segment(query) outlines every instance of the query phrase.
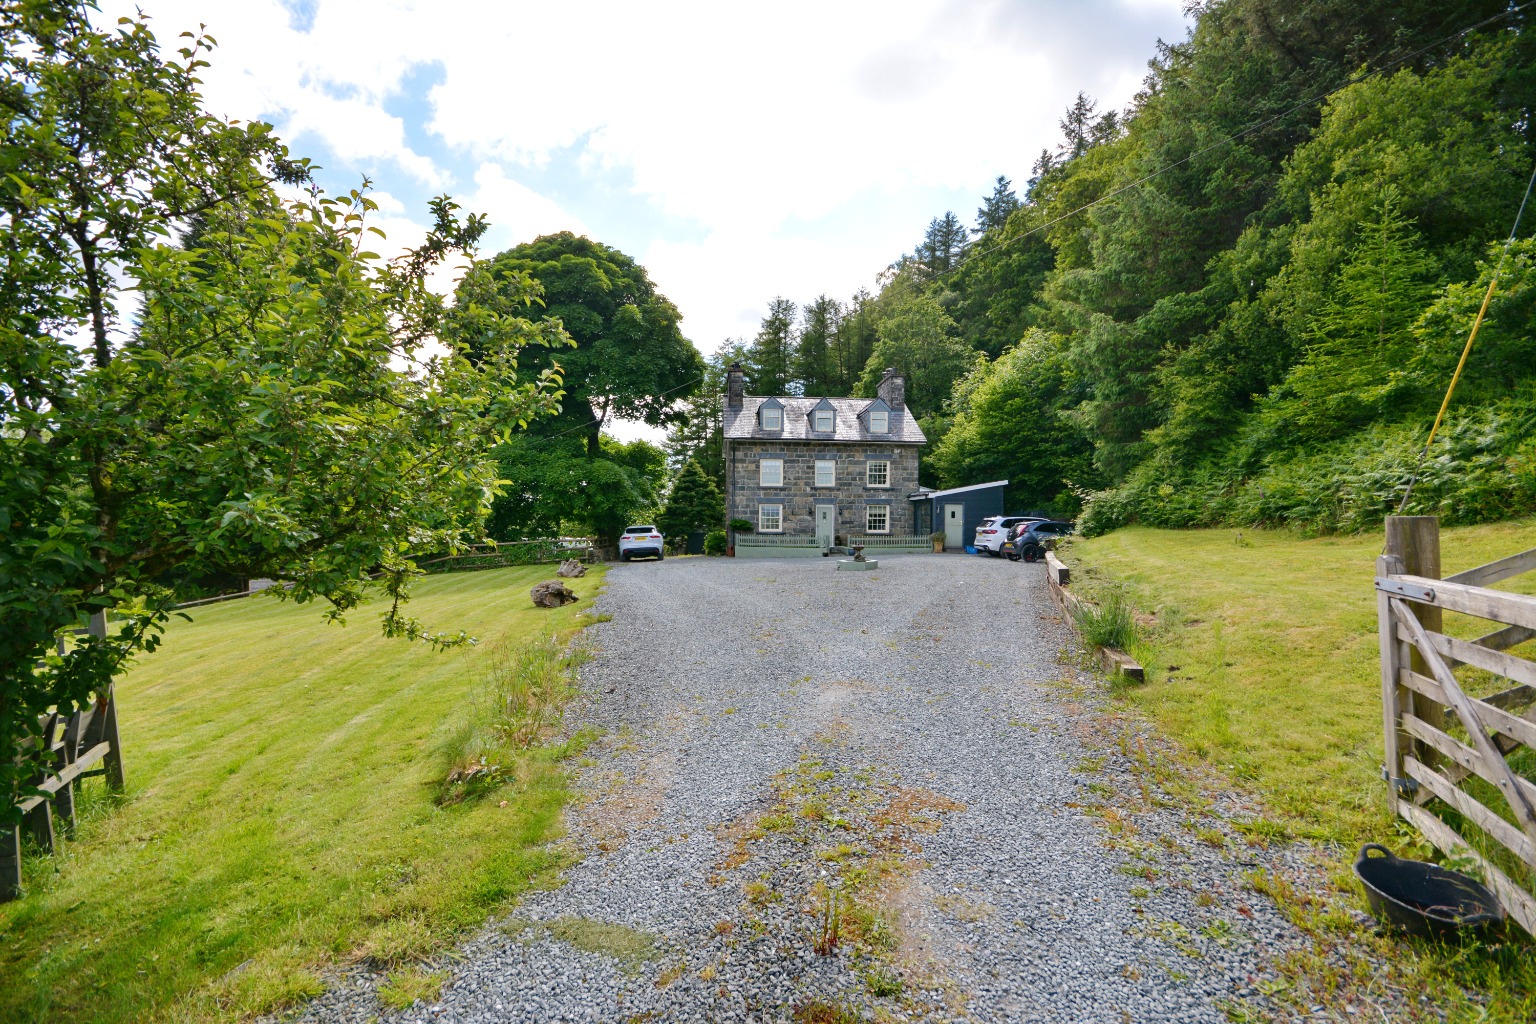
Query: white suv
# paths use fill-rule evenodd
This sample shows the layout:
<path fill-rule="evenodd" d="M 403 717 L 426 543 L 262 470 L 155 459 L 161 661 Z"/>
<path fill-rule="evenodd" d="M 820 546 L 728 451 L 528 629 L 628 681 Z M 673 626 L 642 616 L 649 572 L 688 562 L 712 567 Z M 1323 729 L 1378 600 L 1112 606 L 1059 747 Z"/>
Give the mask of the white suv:
<path fill-rule="evenodd" d="M 654 557 L 659 560 L 664 558 L 664 540 L 658 529 L 653 525 L 628 526 L 619 539 L 618 548 L 621 561 L 628 561 L 634 557 Z"/>
<path fill-rule="evenodd" d="M 978 554 L 985 554 L 998 558 L 1003 552 L 1003 545 L 1008 539 L 1012 527 L 1021 522 L 1042 521 L 1043 517 L 1023 516 L 996 516 L 983 519 L 976 529 L 974 544 Z"/>

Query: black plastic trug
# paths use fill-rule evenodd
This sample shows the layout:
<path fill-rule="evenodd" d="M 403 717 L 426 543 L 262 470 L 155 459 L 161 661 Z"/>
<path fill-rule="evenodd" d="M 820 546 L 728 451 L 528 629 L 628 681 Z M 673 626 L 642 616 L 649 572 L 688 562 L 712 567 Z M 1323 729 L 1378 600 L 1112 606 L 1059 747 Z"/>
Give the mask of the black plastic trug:
<path fill-rule="evenodd" d="M 1421 938 L 1450 939 L 1469 929 L 1485 928 L 1501 924 L 1505 917 L 1504 909 L 1490 890 L 1467 875 L 1430 863 L 1398 857 L 1381 845 L 1369 842 L 1362 847 L 1354 864 L 1354 871 L 1364 886 L 1373 913 L 1382 925 L 1398 928 Z M 1378 851 L 1382 856 L 1369 856 Z"/>

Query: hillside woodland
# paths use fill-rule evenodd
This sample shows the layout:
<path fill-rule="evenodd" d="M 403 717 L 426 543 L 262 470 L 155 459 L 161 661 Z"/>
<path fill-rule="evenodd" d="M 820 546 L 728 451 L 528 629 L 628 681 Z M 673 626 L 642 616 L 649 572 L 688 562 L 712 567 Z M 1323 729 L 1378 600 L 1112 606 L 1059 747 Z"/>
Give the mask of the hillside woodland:
<path fill-rule="evenodd" d="M 1161 44 L 1141 90 L 1124 111 L 1104 110 L 1080 94 L 1021 188 L 1001 176 L 968 228 L 953 211 L 934 218 L 921 242 L 881 274 L 878 292 L 797 303 L 776 297 L 756 338 L 728 344 L 714 357 L 690 424 L 674 429 L 668 447 L 675 466 L 693 458 L 718 474 L 718 441 L 710 417 L 722 367 L 740 358 L 757 393 L 871 394 L 880 369 L 896 365 L 908 375 L 910 404 L 930 437 L 923 482 L 942 487 L 1008 477 L 1014 504 L 1081 516 L 1090 532 L 1138 521 L 1163 526 L 1288 524 L 1312 531 L 1361 530 L 1376 523 L 1401 500 L 1492 274 L 1499 284 L 1440 436 L 1423 466 L 1408 510 L 1466 524 L 1536 509 L 1536 217 L 1529 212 L 1516 242 L 1504 248 L 1532 171 L 1536 57 L 1530 13 L 1498 0 L 1415 0 L 1387 5 L 1334 0 L 1216 0 L 1191 6 L 1196 25 L 1183 42 Z"/>

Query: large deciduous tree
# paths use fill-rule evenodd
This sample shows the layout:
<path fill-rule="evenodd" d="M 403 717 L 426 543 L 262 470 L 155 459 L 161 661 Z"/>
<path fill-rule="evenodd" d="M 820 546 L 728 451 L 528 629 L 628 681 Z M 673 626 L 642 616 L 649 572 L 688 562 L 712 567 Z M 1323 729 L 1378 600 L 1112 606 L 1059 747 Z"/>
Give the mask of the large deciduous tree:
<path fill-rule="evenodd" d="M 681 332 L 679 310 L 655 288 L 644 268 L 618 249 L 568 232 L 561 232 L 510 248 L 468 273 L 458 289 L 458 305 L 511 313 L 520 309 L 530 280 L 541 288 L 546 315 L 558 319 L 576 344 L 575 350 L 550 351 L 536 358 L 542 368 L 559 369 L 565 393 L 565 416 L 577 416 L 591 458 L 601 457 L 601 428 L 615 418 L 638 420 L 654 426 L 668 426 L 680 418 L 678 403 L 695 390 L 703 372 L 702 356 Z M 481 349 L 480 338 L 468 323 L 454 335 L 459 350 L 475 358 Z"/>
<path fill-rule="evenodd" d="M 312 187 L 297 200 L 280 201 L 273 184 L 304 185 L 308 174 L 262 123 L 227 123 L 204 112 L 197 77 L 212 40 L 189 35 L 168 59 L 141 16 L 100 31 L 83 3 L 0 2 L 0 103 L 6 108 L 0 154 L 0 811 L 10 814 L 30 770 L 15 755 L 46 709 L 80 707 L 137 652 L 154 649 L 176 594 L 167 579 L 218 573 L 283 578 L 293 600 L 325 600 L 336 618 L 380 590 L 394 599 L 384 619 L 385 632 L 443 642 L 402 613 L 416 553 L 449 550 L 477 537 L 497 477 L 485 454 L 494 442 L 555 406 L 557 380 L 550 374 L 517 375 L 516 360 L 524 346 L 568 343 L 556 326 L 523 318 L 536 292 L 523 281 L 501 311 L 466 311 L 480 344 L 480 361 L 426 356 L 426 347 L 445 327 L 445 304 L 425 287 L 426 276 L 443 257 L 470 249 L 485 227 L 477 217 L 460 222 L 447 198 L 433 202 L 434 224 L 422 247 L 388 263 L 368 252 L 370 200 L 363 191 L 333 200 Z M 59 634 L 98 610 L 114 613 L 107 635 L 80 638 L 59 655 L 53 647 Z M 136 329 L 126 329 L 125 288 L 142 297 Z M 176 232 L 198 223 L 188 246 L 176 245 Z"/>

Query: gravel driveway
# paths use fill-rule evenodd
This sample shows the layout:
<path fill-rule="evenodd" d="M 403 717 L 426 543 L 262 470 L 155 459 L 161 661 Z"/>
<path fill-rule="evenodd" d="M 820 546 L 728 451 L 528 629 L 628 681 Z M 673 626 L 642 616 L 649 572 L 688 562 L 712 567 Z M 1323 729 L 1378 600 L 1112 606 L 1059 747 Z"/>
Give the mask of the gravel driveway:
<path fill-rule="evenodd" d="M 613 566 L 597 609 L 614 617 L 586 632 L 597 657 L 581 671 L 588 704 L 572 715 L 606 730 L 581 769 L 585 801 L 572 812 L 570 841 L 582 856 L 560 888 L 528 896 L 515 914 L 460 951 L 438 1002 L 382 1017 L 398 1021 L 778 1021 L 935 1020 L 1105 1022 L 1226 1021 L 1225 1009 L 1263 1003 L 1264 958 L 1298 942 L 1273 905 L 1240 881 L 1255 855 L 1234 841 L 1225 817 L 1197 817 L 1160 799 L 1134 749 L 1111 742 L 1087 677 L 1062 665 L 1070 637 L 1049 600 L 1040 568 L 969 556 L 884 557 L 877 573 L 836 572 L 830 560 L 683 559 Z M 340 993 L 314 1004 L 305 1016 L 324 1021 L 361 1020 L 381 1011 L 369 995 Z"/>

